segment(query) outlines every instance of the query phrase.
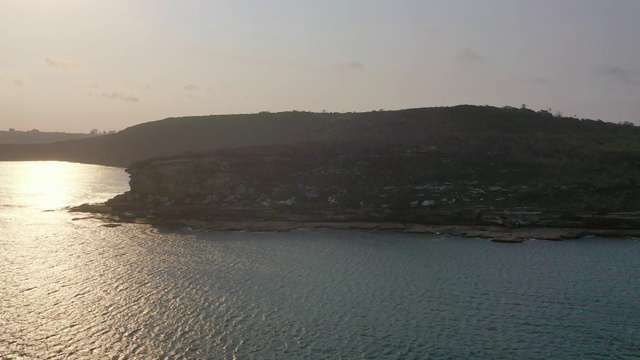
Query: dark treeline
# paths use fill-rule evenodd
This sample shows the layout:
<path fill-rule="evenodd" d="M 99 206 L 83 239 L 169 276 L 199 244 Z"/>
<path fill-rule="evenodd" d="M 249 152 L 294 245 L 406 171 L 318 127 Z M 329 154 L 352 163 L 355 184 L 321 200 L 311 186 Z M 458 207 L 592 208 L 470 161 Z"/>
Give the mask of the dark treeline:
<path fill-rule="evenodd" d="M 84 134 L 80 133 L 52 132 L 44 132 L 34 129 L 27 131 L 21 131 L 13 129 L 10 129 L 6 131 L 0 131 L 0 144 L 29 144 L 50 143 L 71 140 L 81 139 L 91 137 L 98 135 L 97 133 Z"/>
<path fill-rule="evenodd" d="M 397 145 L 417 151 L 433 150 L 462 164 L 520 163 L 543 170 L 575 168 L 618 165 L 636 163 L 640 155 L 640 128 L 591 120 L 554 116 L 548 112 L 525 109 L 462 105 L 453 107 L 429 108 L 359 113 L 329 113 L 291 112 L 173 118 L 137 125 L 114 134 L 49 144 L 0 144 L 0 160 L 58 160 L 119 166 L 127 166 L 133 162 L 148 158 L 186 153 L 272 145 L 336 142 L 378 148 Z"/>

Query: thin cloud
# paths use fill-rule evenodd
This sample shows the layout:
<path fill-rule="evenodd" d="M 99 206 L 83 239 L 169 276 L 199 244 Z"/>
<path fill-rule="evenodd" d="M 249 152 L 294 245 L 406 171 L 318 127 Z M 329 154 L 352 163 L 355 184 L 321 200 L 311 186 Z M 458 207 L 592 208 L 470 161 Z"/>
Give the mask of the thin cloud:
<path fill-rule="evenodd" d="M 77 70 L 84 69 L 82 65 L 76 62 L 66 60 L 56 59 L 49 57 L 45 57 L 45 64 L 49 66 L 54 67 L 61 69 L 68 70 Z"/>
<path fill-rule="evenodd" d="M 364 64 L 362 62 L 358 61 L 351 61 L 349 62 L 345 62 L 335 64 L 331 67 L 336 70 L 359 70 L 364 68 Z"/>
<path fill-rule="evenodd" d="M 251 56 L 245 56 L 221 52 L 209 47 L 196 50 L 210 56 L 229 59 L 240 62 L 246 63 L 257 64 L 265 66 L 285 68 L 307 71 L 323 72 L 350 69 L 362 69 L 365 65 L 359 61 L 350 61 L 341 63 L 333 64 L 328 63 L 317 66 L 299 63 L 291 63 L 283 61 L 273 60 Z"/>
<path fill-rule="evenodd" d="M 609 75 L 618 76 L 622 75 L 624 76 L 629 75 L 630 71 L 617 66 L 609 66 L 611 67 L 606 67 L 598 69 L 595 71 L 602 75 Z"/>
<path fill-rule="evenodd" d="M 223 96 L 236 99 L 245 99 L 249 98 L 249 96 L 232 92 L 218 90 L 213 88 L 210 86 L 205 86 L 204 89 L 209 92 L 214 94 L 215 95 Z"/>
<path fill-rule="evenodd" d="M 4 74 L 0 76 L 0 82 L 6 82 L 7 84 L 12 83 L 16 86 L 26 86 L 27 84 L 27 77 L 26 77 L 21 73 L 17 71 L 7 70 L 9 71 L 4 71 Z"/>
<path fill-rule="evenodd" d="M 93 82 L 86 85 L 89 90 L 87 93 L 88 96 L 92 97 L 94 96 L 99 94 L 94 91 L 96 91 L 100 88 L 100 84 L 97 82 Z"/>
<path fill-rule="evenodd" d="M 456 55 L 456 59 L 461 62 L 474 63 L 483 63 L 486 61 L 483 57 L 473 50 L 468 48 L 462 48 Z"/>
<path fill-rule="evenodd" d="M 152 77 L 145 80 L 143 84 L 144 87 L 148 90 L 150 90 L 152 85 L 156 79 L 155 75 L 154 77 L 153 75 Z"/>
<path fill-rule="evenodd" d="M 111 100 L 122 100 L 128 102 L 139 102 L 139 98 L 135 96 L 130 94 L 118 93 L 115 92 L 107 93 L 106 92 L 101 94 L 102 96 L 107 98 Z"/>
<path fill-rule="evenodd" d="M 637 85 L 640 84 L 640 73 L 630 70 L 622 68 L 618 66 L 609 66 L 607 67 L 603 67 L 595 70 L 595 73 L 602 76 L 608 77 L 627 84 Z"/>
<path fill-rule="evenodd" d="M 226 93 L 225 95 L 231 98 L 244 99 L 249 98 L 247 97 L 249 96 L 240 94 L 234 93 Z"/>
<path fill-rule="evenodd" d="M 200 89 L 201 88 L 197 85 L 193 84 L 187 84 L 189 85 L 184 85 L 182 88 L 184 89 L 186 93 L 186 97 L 190 99 L 194 99 L 197 98 L 194 93 Z"/>
<path fill-rule="evenodd" d="M 548 79 L 544 78 L 535 78 L 531 80 L 532 83 L 539 84 L 547 84 L 552 82 Z"/>

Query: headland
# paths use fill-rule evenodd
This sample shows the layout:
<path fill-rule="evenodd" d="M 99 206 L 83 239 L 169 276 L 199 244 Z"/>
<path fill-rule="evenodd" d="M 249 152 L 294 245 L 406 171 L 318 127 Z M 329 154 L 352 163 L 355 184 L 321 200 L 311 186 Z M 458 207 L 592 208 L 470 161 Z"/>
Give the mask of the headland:
<path fill-rule="evenodd" d="M 637 127 L 570 118 L 559 118 L 525 109 L 463 106 L 450 108 L 401 110 L 393 112 L 354 114 L 351 121 L 331 123 L 344 129 L 342 135 L 293 143 L 235 147 L 152 158 L 132 163 L 126 170 L 130 175 L 130 190 L 102 204 L 76 206 L 73 211 L 101 213 L 113 221 L 131 221 L 162 225 L 174 225 L 213 230 L 286 230 L 317 227 L 397 230 L 411 232 L 444 233 L 516 242 L 529 238 L 554 239 L 575 238 L 587 235 L 640 236 L 640 220 L 640 132 Z"/>

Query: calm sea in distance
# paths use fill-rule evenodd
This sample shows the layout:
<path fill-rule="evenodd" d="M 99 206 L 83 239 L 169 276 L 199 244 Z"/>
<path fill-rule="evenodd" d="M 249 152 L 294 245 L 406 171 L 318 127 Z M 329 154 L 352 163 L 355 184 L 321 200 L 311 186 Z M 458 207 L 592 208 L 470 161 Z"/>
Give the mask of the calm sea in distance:
<path fill-rule="evenodd" d="M 86 215 L 66 213 L 65 206 L 102 201 L 128 189 L 128 178 L 123 169 L 61 162 L 0 162 L 0 359 L 640 359 L 640 240 L 632 238 L 589 238 L 565 242 L 529 241 L 518 245 L 498 244 L 478 239 L 368 231 L 302 230 L 285 233 L 217 232 L 206 233 L 129 224 L 109 229 L 96 219 L 73 220 Z"/>

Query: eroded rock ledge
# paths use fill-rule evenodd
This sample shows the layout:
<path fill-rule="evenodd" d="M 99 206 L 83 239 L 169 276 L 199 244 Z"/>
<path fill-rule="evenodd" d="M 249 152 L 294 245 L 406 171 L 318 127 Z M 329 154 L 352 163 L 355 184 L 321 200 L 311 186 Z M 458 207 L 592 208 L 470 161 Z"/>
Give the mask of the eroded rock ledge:
<path fill-rule="evenodd" d="M 593 195 L 594 184 L 578 185 L 556 178 L 551 183 L 535 176 L 521 176 L 523 169 L 513 165 L 497 169 L 489 166 L 464 167 L 434 147 L 426 146 L 413 147 L 389 145 L 385 148 L 349 145 L 349 152 L 335 144 L 314 146 L 267 148 L 231 151 L 150 160 L 136 163 L 126 170 L 130 175 L 130 190 L 102 204 L 76 206 L 72 211 L 101 213 L 114 221 L 133 221 L 154 224 L 173 224 L 213 230 L 284 230 L 325 227 L 335 228 L 388 229 L 411 232 L 446 233 L 515 242 L 528 238 L 564 239 L 587 235 L 640 236 L 640 212 L 601 202 L 596 210 L 589 210 L 595 196 L 599 199 L 606 198 L 601 188 Z M 632 187 L 622 195 L 637 198 L 637 191 Z M 620 189 L 616 187 L 616 197 L 620 198 Z"/>

